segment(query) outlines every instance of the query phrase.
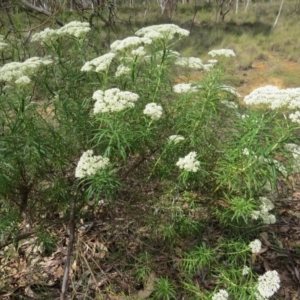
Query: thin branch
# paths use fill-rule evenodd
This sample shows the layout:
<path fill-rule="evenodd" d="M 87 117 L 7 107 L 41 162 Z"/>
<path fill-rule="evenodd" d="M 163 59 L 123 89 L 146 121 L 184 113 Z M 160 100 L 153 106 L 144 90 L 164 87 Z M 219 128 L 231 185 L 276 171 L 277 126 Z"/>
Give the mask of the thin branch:
<path fill-rule="evenodd" d="M 276 26 L 280 16 L 282 9 L 284 1 L 285 0 L 282 0 L 281 3 L 278 14 L 277 15 L 276 19 L 274 23 L 273 28 L 275 28 L 275 26 Z"/>
<path fill-rule="evenodd" d="M 72 253 L 75 235 L 75 213 L 76 201 L 76 197 L 77 196 L 73 195 L 71 204 L 70 219 L 70 225 L 69 242 L 67 256 L 65 266 L 64 274 L 62 284 L 61 292 L 60 296 L 60 300 L 65 300 L 67 289 L 69 274 L 71 262 Z"/>
<path fill-rule="evenodd" d="M 22 240 L 30 237 L 37 232 L 33 231 L 32 232 L 24 233 L 19 235 L 15 237 L 9 236 L 5 241 L 0 243 L 0 249 L 1 249 L 13 243 L 17 243 Z"/>

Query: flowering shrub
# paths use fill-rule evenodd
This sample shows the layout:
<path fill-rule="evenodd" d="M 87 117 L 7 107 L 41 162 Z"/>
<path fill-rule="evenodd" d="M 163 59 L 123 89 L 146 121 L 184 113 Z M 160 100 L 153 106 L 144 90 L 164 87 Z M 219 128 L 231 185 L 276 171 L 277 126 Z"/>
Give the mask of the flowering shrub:
<path fill-rule="evenodd" d="M 174 241 L 176 236 L 196 233 L 196 243 L 199 239 L 199 223 L 210 218 L 235 232 L 262 223 L 267 225 L 276 223 L 275 206 L 265 195 L 266 186 L 274 190 L 278 177 L 285 178 L 295 169 L 275 159 L 285 148 L 286 158 L 294 157 L 293 164 L 299 164 L 299 145 L 285 143 L 296 138 L 299 119 L 299 89 L 280 90 L 271 86 L 258 89 L 243 99 L 248 106 L 263 104 L 263 110 L 241 108 L 238 92 L 232 87 L 223 83 L 223 76 L 215 59 L 209 60 L 206 65 L 199 57 L 181 57 L 179 52 L 172 49 L 176 42 L 189 35 L 189 31 L 172 24 L 150 26 L 138 30 L 134 36 L 112 42 L 108 53 L 101 53 L 100 49 L 93 50 L 86 38 L 92 31 L 88 23 L 72 22 L 57 30 L 48 28 L 32 36 L 32 42 L 41 42 L 46 55 L 42 57 L 32 57 L 22 62 L 12 60 L 0 67 L 0 103 L 1 133 L 0 166 L 1 198 L 15 206 L 21 216 L 34 210 L 38 202 L 35 218 L 50 205 L 57 206 L 57 210 L 66 211 L 75 191 L 81 208 L 86 203 L 107 203 L 109 199 L 116 197 L 121 186 L 128 186 L 128 182 L 161 182 L 161 195 L 157 195 L 158 202 L 165 197 L 172 205 L 183 198 L 186 204 L 170 214 L 175 223 L 153 231 L 162 233 L 162 240 Z M 257 276 L 250 266 L 244 267 L 253 252 L 252 261 L 261 254 L 262 244 L 260 240 L 249 241 L 244 235 L 242 241 L 232 241 L 226 245 L 217 245 L 218 255 L 204 244 L 197 248 L 195 257 L 187 259 L 184 265 L 186 273 L 214 270 L 217 293 L 203 291 L 205 299 L 229 299 L 233 293 L 243 293 L 240 298 L 254 300 L 256 296 L 268 298 L 278 291 L 280 284 L 278 273 L 271 270 L 262 276 Z M 188 73 L 196 68 L 201 74 L 201 82 L 179 82 L 176 74 L 183 70 Z M 234 59 L 235 54 L 231 49 L 211 50 L 209 56 L 224 56 Z M 233 268 L 211 268 L 220 257 L 224 266 L 229 265 Z M 205 210 L 197 199 L 207 197 Z M 0 35 L 0 52 L 7 45 Z M 288 109 L 289 117 L 279 112 L 278 108 Z M 69 47 L 77 57 L 71 57 L 65 46 Z M 200 293 L 195 285 L 189 291 Z M 63 199 L 58 205 L 57 198 Z"/>

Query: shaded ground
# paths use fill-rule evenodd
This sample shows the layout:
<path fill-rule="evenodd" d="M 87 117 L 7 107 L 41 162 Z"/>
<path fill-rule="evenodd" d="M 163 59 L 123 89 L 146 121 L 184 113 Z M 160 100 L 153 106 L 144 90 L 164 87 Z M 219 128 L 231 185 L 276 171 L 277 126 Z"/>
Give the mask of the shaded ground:
<path fill-rule="evenodd" d="M 138 298 L 145 299 L 151 294 L 154 279 L 160 276 L 168 276 L 176 281 L 181 280 L 177 266 L 182 254 L 187 247 L 195 242 L 195 238 L 187 238 L 177 243 L 175 247 L 166 247 L 159 238 L 153 235 L 155 225 L 165 217 L 163 213 L 158 213 L 156 205 L 158 200 L 152 197 L 158 194 L 160 186 L 137 185 L 133 182 L 128 182 L 128 186 L 121 192 L 118 200 L 112 205 L 99 204 L 95 207 L 85 207 L 88 214 L 78 221 L 70 278 L 70 290 L 77 291 L 72 299 L 105 299 L 118 300 L 125 299 L 125 295 L 130 299 Z M 55 240 L 57 247 L 47 255 L 37 242 L 37 238 L 33 235 L 2 247 L 0 251 L 0 299 L 59 299 L 60 290 L 69 241 L 68 222 L 61 217 L 44 223 Z M 260 238 L 263 242 L 264 248 L 252 266 L 259 275 L 270 269 L 276 269 L 280 274 L 282 287 L 276 299 L 296 300 L 300 298 L 300 177 L 296 175 L 290 178 L 290 182 L 278 182 L 278 193 L 273 195 L 277 210 L 277 224 L 262 228 Z M 243 77 L 244 82 L 237 90 L 243 97 L 255 88 L 269 84 L 276 85 L 282 88 L 291 87 L 292 77 L 298 80 L 300 73 L 300 64 L 281 60 L 271 55 L 267 61 L 257 61 L 252 64 L 252 68 L 238 75 Z M 203 229 L 202 239 L 209 245 L 214 243 L 222 233 L 218 225 L 207 221 L 207 227 Z M 151 269 L 146 276 L 146 284 L 136 279 L 136 272 L 143 267 L 148 268 L 147 258 L 141 263 L 139 254 L 146 251 L 151 252 Z M 204 289 L 213 290 L 216 280 L 200 272 L 194 279 L 194 284 Z M 206 213 L 205 206 L 206 200 L 199 195 L 195 195 L 195 200 L 201 209 L 190 213 L 197 215 Z M 25 222 L 22 226 L 24 234 L 34 233 L 35 223 L 28 226 Z M 186 204 L 178 201 L 177 205 L 184 209 Z"/>

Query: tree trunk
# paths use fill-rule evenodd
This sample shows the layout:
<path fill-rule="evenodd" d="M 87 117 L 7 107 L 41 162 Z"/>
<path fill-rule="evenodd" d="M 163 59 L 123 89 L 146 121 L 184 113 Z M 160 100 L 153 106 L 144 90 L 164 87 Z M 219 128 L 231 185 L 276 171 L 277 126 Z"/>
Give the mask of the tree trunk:
<path fill-rule="evenodd" d="M 247 11 L 249 4 L 251 0 L 246 0 L 245 12 L 246 11 Z"/>

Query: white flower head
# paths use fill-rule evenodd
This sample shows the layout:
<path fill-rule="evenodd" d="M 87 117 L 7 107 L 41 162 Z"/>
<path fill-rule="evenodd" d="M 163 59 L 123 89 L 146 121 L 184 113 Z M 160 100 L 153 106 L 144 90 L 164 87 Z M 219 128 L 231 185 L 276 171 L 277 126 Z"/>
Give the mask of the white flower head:
<path fill-rule="evenodd" d="M 140 97 L 136 94 L 128 91 L 121 91 L 117 88 L 113 88 L 105 91 L 99 90 L 95 91 L 93 95 L 93 99 L 96 100 L 94 107 L 94 114 L 100 113 L 113 112 L 117 112 L 125 109 L 134 107 L 134 101 L 135 103 L 138 99 Z"/>
<path fill-rule="evenodd" d="M 185 139 L 183 136 L 179 135 L 171 135 L 171 137 L 170 135 L 168 139 L 169 141 L 170 142 L 176 144 Z"/>
<path fill-rule="evenodd" d="M 268 298 L 262 296 L 260 293 L 256 292 L 254 294 L 256 300 L 268 300 Z"/>
<path fill-rule="evenodd" d="M 296 123 L 300 124 L 300 111 L 296 111 L 295 113 L 291 113 L 289 116 L 289 119 L 294 123 Z"/>
<path fill-rule="evenodd" d="M 272 224 L 276 223 L 276 219 L 275 215 L 269 213 L 270 210 L 274 209 L 274 205 L 268 198 L 264 197 L 260 197 L 259 200 L 261 204 L 260 205 L 260 210 L 258 211 L 256 210 L 252 212 L 251 217 L 252 219 L 256 220 L 261 219 L 264 224 Z"/>
<path fill-rule="evenodd" d="M 157 103 L 148 103 L 143 111 L 144 114 L 148 116 L 153 120 L 159 120 L 161 118 L 163 111 L 161 106 L 156 104 Z"/>
<path fill-rule="evenodd" d="M 260 218 L 261 212 L 261 211 L 254 210 L 253 212 L 252 210 L 251 217 L 253 220 L 258 220 L 259 216 Z"/>
<path fill-rule="evenodd" d="M 244 98 L 244 102 L 248 105 L 259 105 L 263 104 L 273 110 L 281 108 L 296 109 L 300 109 L 300 88 L 279 89 L 278 87 L 270 85 L 265 86 L 257 88 Z M 298 123 L 299 114 L 300 113 L 296 112 L 288 117 L 294 122 Z"/>
<path fill-rule="evenodd" d="M 46 43 L 54 40 L 58 38 L 59 36 L 57 32 L 58 31 L 53 29 L 47 28 L 42 31 L 34 34 L 33 34 L 31 38 L 31 41 L 34 42 L 34 41 Z"/>
<path fill-rule="evenodd" d="M 137 36 L 141 36 L 149 38 L 154 41 L 159 39 L 167 41 L 172 40 L 176 34 L 180 36 L 187 36 L 189 35 L 189 31 L 181 28 L 178 26 L 174 24 L 163 24 L 161 25 L 154 25 L 142 28 L 135 33 Z"/>
<path fill-rule="evenodd" d="M 249 246 L 251 250 L 252 253 L 259 253 L 261 251 L 262 245 L 261 241 L 257 239 L 253 240 L 255 241 L 250 242 Z"/>
<path fill-rule="evenodd" d="M 216 59 L 209 59 L 207 62 L 210 64 L 217 64 L 218 62 L 218 60 Z"/>
<path fill-rule="evenodd" d="M 120 51 L 125 51 L 129 49 L 135 48 L 141 46 L 145 44 L 147 45 L 152 43 L 152 40 L 146 37 L 142 37 L 130 36 L 132 37 L 128 37 L 122 40 L 117 40 L 110 45 L 111 50 L 115 52 Z M 141 51 L 141 50 L 142 49 L 138 50 Z"/>
<path fill-rule="evenodd" d="M 274 204 L 266 197 L 259 197 L 259 199 L 261 203 L 260 207 L 261 209 L 261 211 L 267 212 L 273 209 L 274 209 Z"/>
<path fill-rule="evenodd" d="M 276 216 L 272 214 L 264 212 L 260 212 L 260 218 L 261 218 L 263 223 L 266 224 L 275 224 L 276 222 Z"/>
<path fill-rule="evenodd" d="M 29 77 L 27 76 L 22 76 L 18 78 L 15 82 L 15 84 L 20 85 L 26 85 L 30 83 L 31 81 Z"/>
<path fill-rule="evenodd" d="M 106 72 L 108 69 L 113 59 L 116 55 L 115 53 L 108 53 L 85 63 L 81 69 L 81 71 L 90 72 L 88 71 L 101 72 Z"/>
<path fill-rule="evenodd" d="M 175 93 L 179 93 L 196 92 L 197 90 L 197 86 L 195 86 L 191 83 L 181 83 L 173 86 L 173 90 Z"/>
<path fill-rule="evenodd" d="M 278 272 L 275 270 L 271 271 L 267 271 L 264 275 L 260 276 L 259 275 L 257 289 L 259 293 L 262 297 L 269 298 L 271 297 L 279 290 L 280 286 L 280 278 Z"/>
<path fill-rule="evenodd" d="M 176 65 L 193 69 L 203 69 L 203 63 L 201 59 L 200 58 L 190 57 L 178 57 L 175 62 L 175 66 Z"/>
<path fill-rule="evenodd" d="M 182 158 L 179 158 L 179 159 L 176 164 L 179 168 L 189 172 L 197 172 L 200 166 L 200 162 L 196 160 L 197 153 L 193 151 L 189 153 L 189 154 Z"/>
<path fill-rule="evenodd" d="M 227 300 L 229 296 L 227 291 L 223 289 L 220 289 L 218 293 L 217 293 L 212 296 L 212 300 Z"/>
<path fill-rule="evenodd" d="M 284 149 L 291 154 L 293 158 L 291 160 L 293 171 L 298 172 L 300 171 L 300 146 L 296 144 L 292 143 L 289 143 L 284 145 Z"/>
<path fill-rule="evenodd" d="M 131 71 L 132 70 L 128 67 L 122 64 L 118 66 L 115 74 L 115 77 L 119 77 L 129 74 Z"/>
<path fill-rule="evenodd" d="M 26 76 L 28 77 L 33 74 L 41 68 L 42 66 L 47 65 L 53 62 L 52 60 L 47 57 L 43 58 L 37 57 L 32 57 L 22 62 L 14 62 L 8 63 L 1 67 L 0 70 L 0 81 L 15 82 L 20 78 Z M 23 83 L 24 85 L 26 80 L 28 83 L 28 79 L 24 78 L 19 81 Z"/>
<path fill-rule="evenodd" d="M 86 150 L 82 155 L 77 165 L 75 172 L 75 177 L 78 178 L 83 178 L 88 176 L 93 175 L 99 170 L 105 168 L 109 163 L 109 159 L 101 156 L 94 156 L 93 154 L 93 150 Z"/>
<path fill-rule="evenodd" d="M 59 29 L 57 30 L 57 34 L 60 36 L 68 35 L 73 36 L 77 38 L 80 38 L 85 36 L 87 32 L 88 32 L 91 30 L 90 26 L 88 22 L 72 21 L 71 22 L 65 25 Z"/>
<path fill-rule="evenodd" d="M 216 50 L 211 50 L 208 54 L 213 57 L 217 56 L 234 57 L 236 56 L 235 52 L 233 50 L 229 49 L 220 49 Z"/>
<path fill-rule="evenodd" d="M 250 268 L 248 266 L 244 266 L 242 270 L 242 275 L 244 276 L 249 274 Z"/>
<path fill-rule="evenodd" d="M 215 64 L 209 63 L 207 64 L 203 64 L 203 70 L 208 72 L 213 68 L 215 67 Z"/>
<path fill-rule="evenodd" d="M 146 52 L 143 46 L 140 46 L 140 47 L 131 51 L 131 54 L 134 56 L 142 57 L 146 55 Z"/>
<path fill-rule="evenodd" d="M 249 156 L 250 153 L 248 148 L 244 148 L 242 151 L 243 155 L 248 156 Z"/>
<path fill-rule="evenodd" d="M 52 41 L 56 40 L 58 37 L 63 36 L 69 35 L 78 38 L 84 37 L 88 31 L 92 30 L 91 29 L 88 22 L 85 22 L 73 21 L 56 30 L 54 29 L 47 28 L 42 31 L 37 33 L 32 36 L 31 41 L 34 41 L 46 43 Z"/>

